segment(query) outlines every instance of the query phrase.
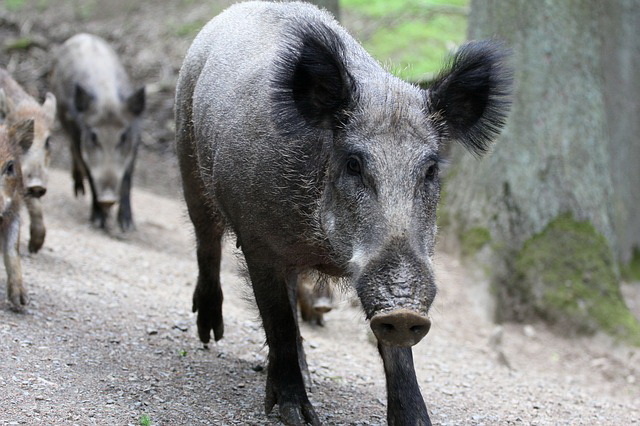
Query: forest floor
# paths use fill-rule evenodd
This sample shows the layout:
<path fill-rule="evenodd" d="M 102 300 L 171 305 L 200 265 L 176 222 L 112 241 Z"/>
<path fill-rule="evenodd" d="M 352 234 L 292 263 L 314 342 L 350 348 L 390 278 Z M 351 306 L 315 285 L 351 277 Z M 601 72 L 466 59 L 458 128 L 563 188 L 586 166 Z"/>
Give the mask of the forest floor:
<path fill-rule="evenodd" d="M 149 109 L 132 197 L 137 230 L 131 234 L 93 229 L 88 223 L 89 198 L 73 198 L 63 134 L 56 133 L 56 152 L 47 195 L 43 199 L 48 233 L 44 248 L 36 255 L 27 254 L 28 219 L 23 222 L 22 257 L 24 280 L 32 299 L 26 314 L 15 314 L 7 308 L 4 283 L 0 288 L 0 424 L 109 425 L 278 424 L 277 408 L 267 417 L 263 408 L 266 349 L 257 312 L 238 266 L 238 255 L 232 243 L 225 246 L 222 269 L 224 295 L 225 339 L 204 349 L 198 339 L 190 301 L 197 274 L 193 234 L 178 187 L 177 170 L 171 148 L 173 126 L 171 107 L 176 73 L 192 36 L 190 28 L 216 13 L 215 7 L 194 2 L 139 2 L 122 18 L 107 11 L 89 18 L 76 7 L 84 2 L 50 0 L 44 13 L 34 5 L 12 13 L 0 10 L 0 41 L 7 43 L 28 33 L 36 44 L 27 50 L 5 50 L 0 62 L 39 94 L 46 86 L 46 55 L 60 42 L 77 31 L 90 31 L 109 39 L 123 55 L 136 81 L 149 83 Z M 433 326 L 428 336 L 414 349 L 417 377 L 434 424 L 594 424 L 617 425 L 640 424 L 640 350 L 601 336 L 562 338 L 541 324 L 494 324 L 489 315 L 487 287 L 472 269 L 465 267 L 452 255 L 441 253 L 437 256 L 438 296 L 432 310 Z M 386 424 L 386 404 L 384 372 L 361 311 L 351 303 L 352 294 L 343 294 L 321 328 L 304 324 L 301 331 L 313 382 L 310 398 L 324 424 Z M 628 303 L 640 317 L 640 285 L 624 287 Z M 100 2 L 125 7 L 129 2 Z"/>

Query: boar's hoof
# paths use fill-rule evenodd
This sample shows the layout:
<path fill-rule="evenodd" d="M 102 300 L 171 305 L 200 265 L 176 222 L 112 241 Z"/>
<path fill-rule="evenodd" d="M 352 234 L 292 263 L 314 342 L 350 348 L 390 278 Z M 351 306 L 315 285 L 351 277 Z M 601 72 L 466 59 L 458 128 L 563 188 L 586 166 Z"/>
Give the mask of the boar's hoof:
<path fill-rule="evenodd" d="M 432 322 L 427 317 L 406 309 L 399 309 L 394 311 L 382 314 L 375 315 L 371 320 L 370 325 L 376 337 L 380 343 L 391 346 L 409 347 L 414 345 L 421 341 L 424 336 L 428 333 Z"/>
<path fill-rule="evenodd" d="M 74 184 L 74 195 L 76 198 L 79 194 L 80 195 L 84 196 L 85 192 L 83 181 L 81 179 L 80 181 L 76 180 Z"/>
<path fill-rule="evenodd" d="M 28 246 L 28 249 L 30 253 L 36 253 L 42 248 L 44 241 L 44 236 L 40 237 L 36 237 L 32 236 L 30 239 Z"/>
<path fill-rule="evenodd" d="M 117 217 L 120 228 L 122 232 L 129 232 L 135 230 L 135 226 L 130 211 L 128 213 L 123 211 L 121 208 L 118 212 L 118 217 Z"/>
<path fill-rule="evenodd" d="M 284 394 L 277 395 L 276 391 L 268 378 L 265 401 L 265 413 L 269 414 L 277 402 L 279 408 L 279 412 L 281 420 L 285 425 L 298 426 L 309 424 L 316 426 L 322 425 L 312 405 L 308 400 L 305 395 L 302 402 L 297 396 L 293 398 L 286 398 Z"/>
<path fill-rule="evenodd" d="M 28 298 L 26 292 L 23 291 L 18 294 L 13 294 L 15 295 L 10 296 L 9 301 L 10 306 L 9 306 L 11 310 L 17 313 L 22 313 L 25 311 L 25 307 L 28 303 Z"/>

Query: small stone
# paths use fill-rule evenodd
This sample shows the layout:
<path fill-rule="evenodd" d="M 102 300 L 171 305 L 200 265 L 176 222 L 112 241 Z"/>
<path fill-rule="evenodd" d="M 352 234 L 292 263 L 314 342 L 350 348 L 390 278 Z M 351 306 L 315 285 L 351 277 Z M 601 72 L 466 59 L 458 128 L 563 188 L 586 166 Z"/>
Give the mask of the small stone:
<path fill-rule="evenodd" d="M 536 333 L 536 332 L 533 326 L 529 325 L 525 325 L 523 328 L 523 331 L 526 337 L 532 338 L 535 337 Z"/>

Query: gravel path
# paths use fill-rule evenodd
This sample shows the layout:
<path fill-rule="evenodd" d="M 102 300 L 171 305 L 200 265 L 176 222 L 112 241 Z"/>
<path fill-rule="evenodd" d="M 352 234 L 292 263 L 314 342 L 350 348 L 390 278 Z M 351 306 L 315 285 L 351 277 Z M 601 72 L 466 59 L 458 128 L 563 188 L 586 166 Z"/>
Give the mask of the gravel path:
<path fill-rule="evenodd" d="M 254 305 L 246 299 L 248 287 L 239 276 L 234 249 L 227 247 L 223 262 L 226 338 L 204 350 L 198 340 L 189 301 L 197 272 L 191 231 L 180 196 L 164 197 L 134 187 L 133 207 L 138 229 L 128 236 L 94 230 L 87 224 L 88 200 L 72 198 L 69 174 L 54 170 L 49 193 L 44 197 L 48 235 L 43 251 L 36 255 L 23 254 L 24 278 L 33 300 L 26 315 L 11 313 L 4 301 L 0 307 L 0 424 L 137 424 L 148 417 L 153 424 L 174 425 L 211 424 L 278 424 L 277 409 L 267 418 L 262 409 L 266 348 Z M 482 288 L 452 257 L 441 255 L 438 262 L 440 293 L 433 309 L 433 330 L 415 350 L 418 378 L 434 424 L 631 424 L 640 422 L 640 350 L 612 343 L 605 337 L 570 339 L 557 337 L 538 325 L 495 327 L 484 314 Z M 326 424 L 385 424 L 386 401 L 382 366 L 361 315 L 345 294 L 335 310 L 326 316 L 326 328 L 304 326 L 302 330 L 314 385 L 310 398 Z M 23 231 L 23 247 L 28 242 Z"/>

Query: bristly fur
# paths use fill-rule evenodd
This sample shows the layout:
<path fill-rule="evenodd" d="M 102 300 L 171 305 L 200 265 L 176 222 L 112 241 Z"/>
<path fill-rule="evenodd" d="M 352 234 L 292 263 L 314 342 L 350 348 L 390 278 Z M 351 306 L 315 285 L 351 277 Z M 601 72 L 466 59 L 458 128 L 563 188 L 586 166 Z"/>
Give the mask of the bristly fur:
<path fill-rule="evenodd" d="M 511 103 L 511 95 L 513 79 L 513 71 L 505 62 L 511 52 L 501 42 L 493 41 L 470 42 L 464 45 L 454 54 L 449 63 L 432 83 L 427 93 L 431 113 L 439 114 L 445 124 L 443 138 L 455 139 L 476 155 L 482 155 L 487 151 L 492 140 L 499 134 L 505 123 Z"/>
<path fill-rule="evenodd" d="M 345 47 L 338 34 L 328 26 L 317 22 L 312 23 L 301 20 L 288 26 L 286 39 L 291 40 L 279 53 L 274 69 L 273 76 L 270 83 L 273 89 L 272 100 L 272 114 L 282 134 L 286 136 L 303 136 L 317 133 L 317 128 L 333 130 L 346 122 L 349 112 L 356 100 L 355 84 L 347 69 Z"/>

